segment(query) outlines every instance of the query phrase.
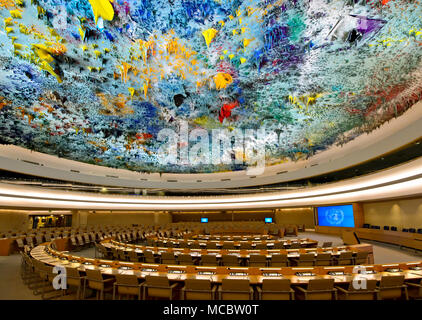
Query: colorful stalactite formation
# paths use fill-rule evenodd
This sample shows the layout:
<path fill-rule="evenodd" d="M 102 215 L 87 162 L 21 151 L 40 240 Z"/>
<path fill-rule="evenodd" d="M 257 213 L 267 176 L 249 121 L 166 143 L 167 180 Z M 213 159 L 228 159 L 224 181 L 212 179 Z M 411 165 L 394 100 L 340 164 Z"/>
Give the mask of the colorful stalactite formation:
<path fill-rule="evenodd" d="M 3 29 L 0 36 L 0 142 L 89 163 L 140 171 L 163 172 L 210 172 L 242 169 L 244 166 L 218 165 L 159 165 L 157 152 L 161 144 L 156 137 L 161 128 L 177 129 L 181 120 L 187 121 L 190 127 L 207 129 L 264 128 L 269 132 L 278 132 L 280 136 L 267 153 L 267 165 L 307 157 L 334 144 L 343 143 L 400 115 L 421 98 L 422 7 L 419 1 L 392 0 L 388 1 L 268 0 L 263 1 L 243 0 L 4 0 L 0 2 L 0 17 Z M 258 147 L 262 142 L 252 139 Z"/>

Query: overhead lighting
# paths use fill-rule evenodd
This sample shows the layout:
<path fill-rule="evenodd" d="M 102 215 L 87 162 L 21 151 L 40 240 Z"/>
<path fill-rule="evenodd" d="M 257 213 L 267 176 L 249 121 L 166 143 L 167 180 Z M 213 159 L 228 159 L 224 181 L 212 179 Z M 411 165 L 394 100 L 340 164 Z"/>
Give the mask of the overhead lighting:
<path fill-rule="evenodd" d="M 210 209 L 217 210 L 227 210 L 245 208 L 267 208 L 327 204 L 339 202 L 366 201 L 402 196 L 418 195 L 422 193 L 422 180 L 419 176 L 422 171 L 422 157 L 399 166 L 384 170 L 380 172 L 356 178 L 318 186 L 302 190 L 296 190 L 263 194 L 251 194 L 239 196 L 199 197 L 143 197 L 108 195 L 88 195 L 83 193 L 53 190 L 45 191 L 35 187 L 0 184 L 0 191 L 3 195 L 0 200 L 3 206 L 24 207 L 29 206 L 43 208 L 50 207 L 107 210 L 180 210 L 190 209 L 195 210 Z"/>

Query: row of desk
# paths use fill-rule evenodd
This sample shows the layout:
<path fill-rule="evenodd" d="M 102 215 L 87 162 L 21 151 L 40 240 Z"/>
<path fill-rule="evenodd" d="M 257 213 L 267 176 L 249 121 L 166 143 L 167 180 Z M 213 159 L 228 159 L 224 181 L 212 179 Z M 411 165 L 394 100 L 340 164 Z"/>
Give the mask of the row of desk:
<path fill-rule="evenodd" d="M 217 258 L 221 258 L 224 255 L 233 255 L 243 259 L 249 259 L 251 255 L 255 254 L 258 255 L 265 255 L 268 259 L 272 257 L 272 255 L 279 254 L 286 254 L 289 259 L 299 258 L 300 254 L 313 253 L 315 256 L 320 253 L 328 253 L 335 257 L 339 256 L 343 252 L 352 252 L 365 251 L 372 252 L 372 246 L 368 245 L 348 246 L 344 246 L 332 248 L 315 248 L 293 249 L 271 249 L 257 250 L 251 249 L 247 250 L 225 249 L 201 249 L 179 248 L 154 247 L 128 244 L 124 244 L 114 240 L 105 240 L 100 243 L 104 248 L 111 250 L 114 249 L 123 251 L 128 253 L 130 252 L 134 252 L 138 254 L 142 254 L 146 251 L 150 251 L 155 255 L 159 256 L 164 252 L 168 252 L 172 253 L 176 256 L 182 254 L 188 254 L 195 258 L 199 258 L 203 255 L 216 255 Z"/>
<path fill-rule="evenodd" d="M 352 266 L 306 267 L 217 267 L 172 265 L 137 263 L 110 260 L 85 258 L 51 249 L 50 242 L 33 248 L 30 254 L 33 258 L 52 266 L 60 266 L 72 268 L 76 268 L 83 273 L 87 269 L 100 270 L 104 276 L 112 277 L 117 274 L 135 275 L 139 278 L 144 278 L 148 275 L 157 276 L 167 276 L 172 282 L 182 282 L 188 279 L 208 279 L 213 283 L 220 284 L 224 278 L 237 279 L 248 279 L 252 285 L 261 284 L 264 279 L 286 278 L 290 280 L 293 285 L 306 285 L 310 279 L 326 278 L 333 279 L 336 284 L 345 284 L 356 279 L 374 279 L 379 281 L 382 276 L 399 275 L 404 275 L 407 281 L 419 282 L 422 278 L 422 261 L 395 264 Z"/>
<path fill-rule="evenodd" d="M 298 244 L 304 248 L 316 248 L 319 242 L 311 239 L 293 239 L 263 240 L 257 237 L 253 240 L 246 241 L 242 240 L 233 241 L 223 240 L 182 240 L 175 238 L 170 238 L 151 236 L 147 238 L 147 243 L 153 244 L 157 247 L 157 243 L 161 243 L 163 247 L 164 246 L 183 246 L 191 247 L 195 245 L 202 248 L 206 248 L 214 245 L 218 248 L 222 248 L 225 244 L 231 245 L 235 248 L 240 248 L 241 244 L 246 244 L 251 245 L 252 248 L 259 244 L 265 244 L 268 248 L 280 245 L 279 246 L 284 248 L 288 248 L 293 244 Z"/>
<path fill-rule="evenodd" d="M 405 232 L 398 231 L 384 230 L 373 229 L 363 228 L 357 228 L 355 231 L 358 237 L 361 239 L 371 240 L 376 241 L 398 245 L 404 247 L 422 250 L 422 234 Z"/>
<path fill-rule="evenodd" d="M 243 235 L 245 236 L 235 235 L 213 234 L 209 235 L 205 234 L 196 234 L 189 237 L 193 240 L 212 240 L 233 241 L 243 241 L 264 240 L 270 240 L 274 238 L 274 235 L 259 234 Z"/>

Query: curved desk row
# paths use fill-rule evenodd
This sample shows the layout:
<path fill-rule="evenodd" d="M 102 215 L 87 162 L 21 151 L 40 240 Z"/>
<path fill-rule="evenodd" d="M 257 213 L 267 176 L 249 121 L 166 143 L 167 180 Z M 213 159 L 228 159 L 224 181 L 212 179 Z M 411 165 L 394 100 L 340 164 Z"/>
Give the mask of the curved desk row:
<path fill-rule="evenodd" d="M 190 266 L 155 264 L 137 263 L 85 258 L 53 250 L 48 242 L 33 249 L 30 253 L 33 258 L 48 265 L 75 268 L 82 272 L 88 269 L 100 270 L 104 276 L 113 276 L 117 274 L 135 275 L 139 278 L 144 278 L 148 275 L 157 276 L 166 276 L 170 281 L 181 282 L 187 279 L 207 279 L 214 283 L 221 283 L 223 279 L 248 279 L 252 285 L 261 284 L 264 279 L 273 279 L 282 278 L 289 279 L 293 285 L 303 285 L 314 279 L 333 279 L 336 284 L 347 283 L 357 278 L 380 280 L 382 276 L 399 275 L 404 275 L 406 280 L 417 281 L 422 280 L 422 261 L 395 264 L 352 266 L 303 267 L 281 267 L 277 268 L 259 267 L 226 267 Z M 366 273 L 358 273 L 363 267 Z"/>
<path fill-rule="evenodd" d="M 217 259 L 221 259 L 223 255 L 231 255 L 236 257 L 242 261 L 244 265 L 246 265 L 246 261 L 250 259 L 251 255 L 263 255 L 268 260 L 272 259 L 272 255 L 285 255 L 290 261 L 290 266 L 292 261 L 298 259 L 301 254 L 313 254 L 312 260 L 314 259 L 320 254 L 329 254 L 331 258 L 327 260 L 329 265 L 333 258 L 338 258 L 343 253 L 349 252 L 354 255 L 358 252 L 362 252 L 363 251 L 368 253 L 366 263 L 373 263 L 372 245 L 366 245 L 345 246 L 330 248 L 285 249 L 243 250 L 208 249 L 173 248 L 156 247 L 135 245 L 121 243 L 114 240 L 103 240 L 100 244 L 112 254 L 115 249 L 117 254 L 112 255 L 116 258 L 119 251 L 129 258 L 132 251 L 137 255 L 138 259 L 142 257 L 146 251 L 153 253 L 157 258 L 161 257 L 162 253 L 171 253 L 176 257 L 182 254 L 185 255 L 190 255 L 192 259 L 200 259 L 204 255 L 215 255 Z M 313 260 L 309 262 L 312 265 Z"/>
<path fill-rule="evenodd" d="M 376 241 L 388 243 L 398 245 L 402 247 L 406 247 L 411 248 L 418 250 L 422 250 L 422 234 L 405 232 L 387 230 L 383 230 L 363 228 L 358 228 L 355 232 L 359 238 L 363 239 Z"/>
<path fill-rule="evenodd" d="M 212 240 L 233 241 L 243 241 L 264 240 L 270 240 L 274 238 L 275 237 L 271 235 L 261 234 L 254 234 L 245 236 L 235 235 L 214 234 L 210 235 L 204 234 L 196 234 L 191 236 L 191 240 Z"/>
<path fill-rule="evenodd" d="M 78 228 L 52 228 L 48 230 L 31 230 L 27 232 L 21 232 L 9 233 L 9 236 L 4 238 L 0 238 L 0 256 L 6 256 L 20 249 L 25 245 L 32 247 L 41 243 L 56 240 L 56 246 L 62 250 L 69 250 L 71 246 L 70 239 L 77 236 L 89 236 L 91 241 L 98 241 L 110 236 L 125 235 L 132 235 L 135 233 L 137 239 L 145 239 L 146 236 L 155 236 L 161 232 L 147 227 L 118 227 L 104 226 L 106 227 L 88 228 L 84 229 Z"/>
<path fill-rule="evenodd" d="M 201 248 L 214 248 L 216 249 L 225 247 L 234 249 L 239 248 L 244 245 L 248 245 L 253 249 L 254 247 L 262 245 L 268 248 L 273 247 L 281 249 L 284 248 L 288 248 L 296 244 L 303 248 L 316 248 L 319 242 L 314 240 L 309 239 L 269 240 L 264 240 L 256 239 L 252 241 L 232 241 L 210 240 L 182 240 L 174 238 L 170 238 L 151 236 L 147 238 L 147 244 L 151 246 L 173 247 L 176 246 L 184 248 L 194 247 Z"/>

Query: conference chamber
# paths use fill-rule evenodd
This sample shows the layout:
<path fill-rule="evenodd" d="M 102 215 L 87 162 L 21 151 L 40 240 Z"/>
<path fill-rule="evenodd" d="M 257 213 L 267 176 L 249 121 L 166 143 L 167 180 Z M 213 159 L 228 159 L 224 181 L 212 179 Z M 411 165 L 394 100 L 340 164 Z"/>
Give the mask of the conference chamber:
<path fill-rule="evenodd" d="M 422 223 L 421 74 L 422 8 L 417 2 L 399 0 L 365 1 L 276 1 L 270 0 L 138 1 L 84 0 L 54 1 L 13 0 L 0 2 L 0 16 L 4 23 L 0 49 L 0 257 L 8 272 L 0 272 L 0 300 L 161 300 L 207 300 L 222 306 L 222 300 L 269 300 L 408 300 L 421 298 L 422 278 Z M 180 309 L 165 309 L 166 314 L 180 314 Z M 193 306 L 182 311 L 194 316 Z"/>

